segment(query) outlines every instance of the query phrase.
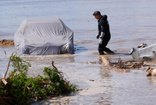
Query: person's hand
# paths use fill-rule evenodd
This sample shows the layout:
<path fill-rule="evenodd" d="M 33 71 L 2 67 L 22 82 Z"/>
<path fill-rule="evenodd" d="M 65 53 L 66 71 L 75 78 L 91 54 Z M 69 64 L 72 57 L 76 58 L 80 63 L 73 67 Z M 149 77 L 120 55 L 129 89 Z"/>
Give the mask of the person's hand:
<path fill-rule="evenodd" d="M 97 35 L 96 38 L 99 39 L 100 35 Z"/>

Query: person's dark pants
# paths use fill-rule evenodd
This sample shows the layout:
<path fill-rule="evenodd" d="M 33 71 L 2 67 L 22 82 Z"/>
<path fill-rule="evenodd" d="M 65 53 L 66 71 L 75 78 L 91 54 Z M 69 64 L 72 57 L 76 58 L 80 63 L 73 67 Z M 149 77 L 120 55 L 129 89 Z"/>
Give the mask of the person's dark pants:
<path fill-rule="evenodd" d="M 102 35 L 101 42 L 100 40 L 98 50 L 100 55 L 103 55 L 104 53 L 104 51 L 110 54 L 112 54 L 114 52 L 112 51 L 108 48 L 106 47 L 110 39 L 110 35 L 104 36 L 106 35 Z"/>

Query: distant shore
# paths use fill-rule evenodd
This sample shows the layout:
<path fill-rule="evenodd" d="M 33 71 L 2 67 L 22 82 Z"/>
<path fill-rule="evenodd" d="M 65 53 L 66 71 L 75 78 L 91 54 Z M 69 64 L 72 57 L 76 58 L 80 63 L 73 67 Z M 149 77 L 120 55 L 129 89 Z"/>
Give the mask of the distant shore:
<path fill-rule="evenodd" d="M 14 45 L 14 40 L 10 40 L 5 39 L 1 40 L 0 41 L 0 46 L 6 47 L 10 47 L 8 46 L 13 47 Z"/>

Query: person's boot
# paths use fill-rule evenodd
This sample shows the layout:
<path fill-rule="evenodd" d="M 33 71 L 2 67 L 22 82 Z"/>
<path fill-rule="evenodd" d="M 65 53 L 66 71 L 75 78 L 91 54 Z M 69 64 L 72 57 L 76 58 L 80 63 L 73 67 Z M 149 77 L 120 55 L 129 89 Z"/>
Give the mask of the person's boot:
<path fill-rule="evenodd" d="M 109 54 L 114 54 L 114 52 L 108 48 L 106 46 L 104 50 L 104 51 L 108 53 Z"/>
<path fill-rule="evenodd" d="M 104 55 L 104 52 L 99 52 L 99 55 Z"/>
<path fill-rule="evenodd" d="M 101 44 L 99 44 L 99 48 L 98 49 L 99 55 L 104 55 L 104 52 Z"/>
<path fill-rule="evenodd" d="M 110 51 L 106 53 L 110 54 L 114 54 L 114 52 L 112 51 Z"/>

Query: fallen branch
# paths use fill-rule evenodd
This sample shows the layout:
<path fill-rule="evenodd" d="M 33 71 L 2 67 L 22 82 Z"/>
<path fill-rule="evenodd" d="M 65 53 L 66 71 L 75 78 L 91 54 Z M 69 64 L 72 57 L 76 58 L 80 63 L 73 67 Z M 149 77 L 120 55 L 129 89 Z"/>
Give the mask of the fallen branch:
<path fill-rule="evenodd" d="M 2 76 L 6 78 L 0 78 L 0 105 L 9 105 L 7 104 L 16 105 L 14 104 L 20 105 L 25 104 L 29 104 L 35 101 L 35 97 L 36 97 L 36 101 L 40 100 L 53 96 L 63 95 L 68 94 L 72 92 L 77 92 L 78 90 L 76 85 L 72 84 L 64 78 L 57 68 L 55 67 L 54 62 L 53 60 L 52 63 L 53 68 L 45 67 L 43 70 L 43 76 L 39 75 L 34 78 L 35 77 L 27 77 L 28 70 L 30 66 L 30 64 L 29 63 L 14 55 L 11 57 L 10 57 L 7 69 L 5 74 L 6 75 Z M 6 77 L 9 67 L 10 62 L 12 65 L 14 70 Z"/>
<path fill-rule="evenodd" d="M 4 80 L 6 76 L 9 69 L 10 63 L 10 61 L 13 54 L 11 54 L 11 56 L 10 56 L 8 64 L 7 69 L 5 73 L 4 78 Z"/>
<path fill-rule="evenodd" d="M 52 63 L 51 61 L 53 68 L 56 70 L 54 71 L 58 71 L 59 70 L 55 67 L 54 62 L 53 60 Z"/>
<path fill-rule="evenodd" d="M 62 72 L 58 71 L 58 70 L 54 64 L 54 61 L 51 62 L 53 68 L 55 71 L 55 72 L 59 73 L 62 77 Z"/>

